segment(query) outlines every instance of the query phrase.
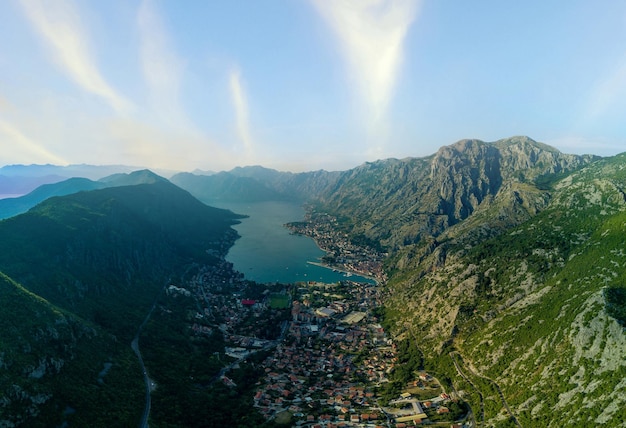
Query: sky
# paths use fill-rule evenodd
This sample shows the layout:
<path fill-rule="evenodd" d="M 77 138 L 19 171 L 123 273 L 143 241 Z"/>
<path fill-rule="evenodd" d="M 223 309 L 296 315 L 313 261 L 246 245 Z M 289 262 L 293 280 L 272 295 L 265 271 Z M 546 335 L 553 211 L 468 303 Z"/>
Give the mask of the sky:
<path fill-rule="evenodd" d="M 247 165 L 261 165 L 286 171 L 345 170 L 374 159 L 429 156 L 441 147 L 469 137 L 489 141 L 523 134 L 568 153 L 608 156 L 626 151 L 626 2 L 615 0 L 587 1 L 403 0 L 0 0 L 0 164 L 121 164 L 182 171 L 219 171 Z"/>

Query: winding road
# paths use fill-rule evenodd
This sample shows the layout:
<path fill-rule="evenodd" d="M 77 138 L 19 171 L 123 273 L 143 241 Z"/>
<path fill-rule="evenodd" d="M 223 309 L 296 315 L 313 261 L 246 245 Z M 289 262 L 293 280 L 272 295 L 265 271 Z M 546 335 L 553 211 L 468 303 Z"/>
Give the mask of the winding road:
<path fill-rule="evenodd" d="M 146 385 L 146 400 L 142 417 L 139 427 L 142 428 L 148 428 L 148 420 L 150 412 L 151 404 L 151 396 L 152 380 L 148 376 L 139 348 L 138 343 L 138 336 L 136 336 L 131 343 L 131 347 L 138 358 L 144 377 L 144 381 Z"/>
<path fill-rule="evenodd" d="M 452 352 L 449 354 L 458 373 L 466 382 L 475 389 L 478 394 L 480 398 L 480 413 L 478 416 L 480 421 L 484 424 L 484 398 L 482 393 L 463 372 L 460 368 L 454 356 L 454 352 Z M 473 421 L 473 426 L 478 426 L 475 417 L 473 413 L 472 413 L 471 417 Z"/>
<path fill-rule="evenodd" d="M 146 387 L 146 398 L 143 415 L 139 427 L 142 428 L 149 428 L 148 421 L 151 408 L 151 393 L 154 387 L 155 383 L 152 379 L 149 378 L 147 369 L 146 369 L 139 347 L 139 337 L 142 330 L 148 321 L 157 303 L 158 295 L 142 323 L 139 327 L 135 336 L 131 343 L 131 347 L 138 359 L 143 374 Z"/>
<path fill-rule="evenodd" d="M 515 424 L 520 428 L 522 428 L 522 426 L 517 419 L 511 410 L 507 402 L 501 389 L 497 383 L 492 379 L 481 375 L 474 372 L 469 365 L 465 364 L 465 367 L 469 373 L 473 376 L 483 379 L 491 383 L 497 391 L 500 397 L 503 406 L 507 411 Z M 456 368 L 458 373 L 471 385 L 475 388 L 480 396 L 481 402 L 481 407 L 482 419 L 484 423 L 484 405 L 483 396 L 481 392 L 463 373 L 460 369 L 454 355 L 456 355 L 462 358 L 460 354 L 456 351 L 449 354 Z"/>

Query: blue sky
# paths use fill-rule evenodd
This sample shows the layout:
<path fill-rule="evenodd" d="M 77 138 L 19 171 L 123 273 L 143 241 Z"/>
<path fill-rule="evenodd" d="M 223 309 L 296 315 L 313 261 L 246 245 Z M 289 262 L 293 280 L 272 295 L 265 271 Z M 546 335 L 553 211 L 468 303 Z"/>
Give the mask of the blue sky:
<path fill-rule="evenodd" d="M 177 1 L 141 0 L 0 0 L 0 164 L 68 163 L 121 164 L 180 170 L 224 170 L 240 165 L 258 164 L 283 170 L 345 169 L 380 158 L 432 155 L 439 147 L 467 137 L 491 141 L 515 135 L 526 135 L 566 152 L 612 155 L 626 150 L 626 1 L 529 1 L 523 2 L 446 0 L 193 0 Z"/>

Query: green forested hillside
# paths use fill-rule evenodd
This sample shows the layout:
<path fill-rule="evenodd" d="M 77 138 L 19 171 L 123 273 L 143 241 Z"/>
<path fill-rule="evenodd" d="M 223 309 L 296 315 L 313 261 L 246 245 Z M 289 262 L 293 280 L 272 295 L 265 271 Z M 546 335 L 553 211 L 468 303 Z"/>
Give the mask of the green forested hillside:
<path fill-rule="evenodd" d="M 151 184 L 165 179 L 148 170 L 139 170 L 129 173 L 119 173 L 104 177 L 98 181 L 94 181 L 87 178 L 75 177 L 65 180 L 53 183 L 41 185 L 29 193 L 19 197 L 12 198 L 0 199 L 0 219 L 8 218 L 25 212 L 36 205 L 53 196 L 62 196 L 84 191 L 88 191 L 110 187 L 125 186 L 141 184 Z"/>
<path fill-rule="evenodd" d="M 184 274 L 192 275 L 194 267 L 213 264 L 221 261 L 237 235 L 231 226 L 237 218 L 233 213 L 206 206 L 181 189 L 162 179 L 150 184 L 115 187 L 51 198 L 25 213 L 0 222 L 0 297 L 3 310 L 0 316 L 0 379 L 2 390 L 7 392 L 0 401 L 0 426 L 61 426 L 65 420 L 71 426 L 138 426 L 145 402 L 145 387 L 141 370 L 130 344 L 151 307 L 169 280 L 180 280 Z"/>
<path fill-rule="evenodd" d="M 129 346 L 93 323 L 88 322 L 46 301 L 0 273 L 0 304 L 2 308 L 0 319 L 0 387 L 3 392 L 0 402 L 0 423 L 4 426 L 18 426 L 41 427 L 59 426 L 70 421 L 75 426 L 125 426 L 139 420 L 144 400 L 144 387 L 137 361 Z"/>
<path fill-rule="evenodd" d="M 234 232 L 229 228 L 235 219 L 232 213 L 206 206 L 169 182 L 158 182 L 134 186 L 125 186 L 78 193 L 62 197 L 48 199 L 27 213 L 0 222 L 0 270 L 32 291 L 55 304 L 116 330 L 127 337 L 131 332 L 127 327 L 136 325 L 168 277 L 182 271 L 192 262 L 206 262 L 212 257 L 206 250 L 211 250 L 216 255 L 224 253 L 234 238 Z M 229 236 L 229 240 L 224 244 L 224 236 Z"/>

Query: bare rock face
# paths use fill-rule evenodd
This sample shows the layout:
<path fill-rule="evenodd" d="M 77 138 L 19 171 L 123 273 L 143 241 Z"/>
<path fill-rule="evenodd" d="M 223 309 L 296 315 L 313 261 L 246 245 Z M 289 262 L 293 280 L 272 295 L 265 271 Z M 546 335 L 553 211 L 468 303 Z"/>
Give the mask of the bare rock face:
<path fill-rule="evenodd" d="M 463 140 L 451 146 L 447 146 L 440 149 L 432 160 L 430 178 L 434 190 L 438 190 L 438 195 L 441 209 L 450 219 L 450 223 L 455 223 L 469 216 L 483 201 L 487 196 L 496 194 L 502 183 L 502 178 L 500 168 L 499 152 L 496 148 L 476 140 Z"/>
<path fill-rule="evenodd" d="M 471 217 L 475 213 L 496 205 L 502 213 L 499 221 L 504 228 L 517 224 L 545 207 L 550 196 L 544 186 L 558 175 L 573 171 L 593 161 L 596 157 L 564 154 L 549 146 L 525 137 L 515 137 L 491 143 L 475 140 L 462 140 L 454 144 L 440 148 L 434 155 L 424 158 L 391 159 L 369 163 L 343 173 L 336 185 L 320 195 L 319 199 L 326 210 L 338 216 L 353 219 L 352 233 L 364 235 L 392 248 L 416 243 L 427 237 L 437 237 L 449 228 Z"/>

